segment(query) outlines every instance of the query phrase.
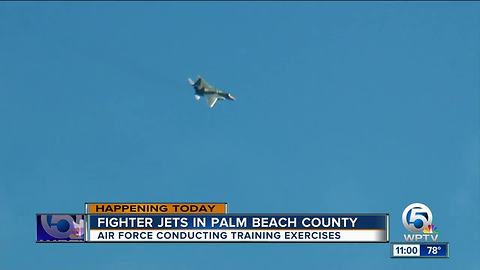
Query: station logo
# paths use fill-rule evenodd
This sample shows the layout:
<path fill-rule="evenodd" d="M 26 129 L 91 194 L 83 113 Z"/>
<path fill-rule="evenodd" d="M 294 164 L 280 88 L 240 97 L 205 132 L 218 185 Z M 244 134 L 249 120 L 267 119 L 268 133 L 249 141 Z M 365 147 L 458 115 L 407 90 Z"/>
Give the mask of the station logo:
<path fill-rule="evenodd" d="M 37 218 L 37 242 L 48 242 L 53 241 L 62 242 L 79 241 L 84 242 L 84 230 L 85 216 L 82 214 L 76 215 L 54 214 L 38 214 L 36 220 Z"/>
<path fill-rule="evenodd" d="M 433 215 L 429 207 L 424 204 L 420 203 L 412 203 L 405 208 L 402 215 L 403 227 L 413 234 L 404 234 L 405 241 L 437 241 L 438 237 L 438 231 L 436 227 L 433 223 Z"/>

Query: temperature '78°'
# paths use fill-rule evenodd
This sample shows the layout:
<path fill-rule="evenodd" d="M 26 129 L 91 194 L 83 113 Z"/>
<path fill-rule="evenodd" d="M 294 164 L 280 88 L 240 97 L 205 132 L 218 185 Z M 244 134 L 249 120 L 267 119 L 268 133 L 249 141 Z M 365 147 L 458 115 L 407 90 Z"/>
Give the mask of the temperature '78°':
<path fill-rule="evenodd" d="M 427 246 L 428 254 L 431 254 L 435 255 L 439 252 L 438 251 L 442 249 L 442 247 L 440 246 Z"/>

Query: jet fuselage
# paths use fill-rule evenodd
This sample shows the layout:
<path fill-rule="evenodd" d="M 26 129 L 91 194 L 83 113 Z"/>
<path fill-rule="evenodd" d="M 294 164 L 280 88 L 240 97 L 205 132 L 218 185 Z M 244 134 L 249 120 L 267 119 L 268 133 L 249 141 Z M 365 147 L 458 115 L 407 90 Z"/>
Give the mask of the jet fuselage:
<path fill-rule="evenodd" d="M 197 80 L 193 85 L 193 86 L 195 90 L 195 95 L 202 96 L 215 94 L 220 96 L 226 99 L 232 100 L 236 100 L 235 99 L 232 95 L 214 87 L 210 85 L 204 80 L 201 77 L 197 79 Z"/>

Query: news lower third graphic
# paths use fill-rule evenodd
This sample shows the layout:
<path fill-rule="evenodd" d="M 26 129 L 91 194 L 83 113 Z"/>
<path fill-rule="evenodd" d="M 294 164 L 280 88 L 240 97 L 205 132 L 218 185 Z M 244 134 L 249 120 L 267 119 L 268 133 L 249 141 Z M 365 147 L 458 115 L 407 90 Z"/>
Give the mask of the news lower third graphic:
<path fill-rule="evenodd" d="M 331 242 L 356 243 L 389 243 L 389 214 L 252 214 L 229 214 L 227 203 L 85 203 L 85 214 L 70 215 L 60 214 L 37 214 L 37 243 L 72 242 L 100 243 L 107 242 L 200 242 L 269 243 L 283 243 Z"/>
<path fill-rule="evenodd" d="M 143 243 L 147 242 L 168 243 L 379 243 L 389 243 L 389 213 L 355 213 L 351 214 L 335 213 L 324 214 L 320 213 L 297 214 L 287 213 L 263 214 L 239 214 L 229 213 L 227 203 L 128 203 L 120 202 L 106 203 L 85 203 L 85 214 L 61 214 L 49 213 L 36 215 L 37 233 L 36 243 Z M 437 242 L 439 233 L 433 222 L 432 211 L 425 204 L 413 203 L 406 207 L 402 216 L 402 224 L 409 233 L 403 235 L 405 242 L 391 243 L 391 258 L 449 258 L 449 244 L 445 242 Z"/>
<path fill-rule="evenodd" d="M 403 235 L 405 242 L 391 243 L 391 258 L 449 258 L 449 242 L 437 242 L 439 238 L 439 232 L 437 228 L 433 223 L 433 214 L 429 207 L 421 203 L 412 203 L 405 208 L 402 215 L 402 222 L 404 227 L 409 233 Z"/>

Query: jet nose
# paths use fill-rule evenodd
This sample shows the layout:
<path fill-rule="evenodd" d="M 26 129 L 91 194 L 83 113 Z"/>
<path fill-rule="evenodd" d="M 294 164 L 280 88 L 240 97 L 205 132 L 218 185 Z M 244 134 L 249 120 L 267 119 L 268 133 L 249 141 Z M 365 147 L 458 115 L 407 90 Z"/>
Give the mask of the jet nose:
<path fill-rule="evenodd" d="M 228 93 L 228 97 L 232 100 L 236 100 L 236 99 L 233 95 L 229 94 Z"/>

